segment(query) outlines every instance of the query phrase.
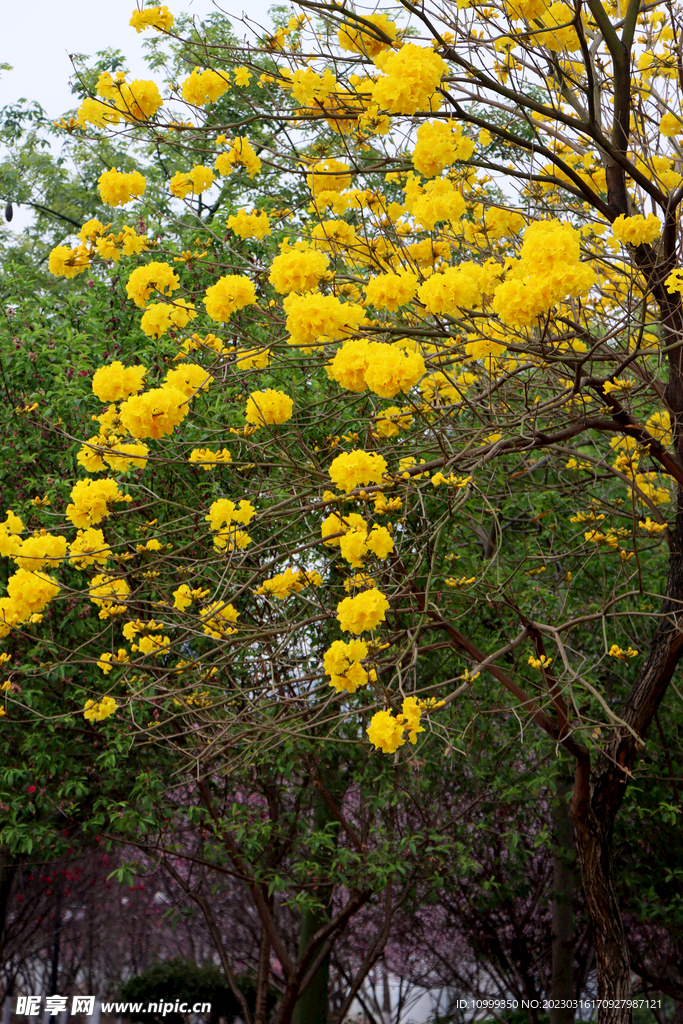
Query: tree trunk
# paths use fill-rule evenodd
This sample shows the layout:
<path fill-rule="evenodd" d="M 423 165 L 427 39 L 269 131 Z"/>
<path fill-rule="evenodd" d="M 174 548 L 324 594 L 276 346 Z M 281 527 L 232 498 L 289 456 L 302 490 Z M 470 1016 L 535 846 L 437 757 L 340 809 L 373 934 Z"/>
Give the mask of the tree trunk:
<path fill-rule="evenodd" d="M 576 889 L 576 859 L 570 809 L 567 799 L 571 785 L 563 773 L 557 780 L 557 794 L 552 806 L 554 829 L 552 934 L 551 998 L 553 1002 L 564 1001 L 569 1003 L 569 1007 L 552 1007 L 550 1011 L 550 1024 L 573 1024 L 575 1012 L 570 1003 L 575 998 L 573 971 L 573 949 L 574 927 L 573 902 Z"/>
<path fill-rule="evenodd" d="M 291 1024 L 328 1024 L 328 993 L 329 971 L 329 955 L 322 962 L 312 979 L 296 1003 L 291 1020 Z M 327 914 L 321 909 L 304 911 L 302 918 L 299 947 L 300 955 L 305 950 L 313 935 L 327 921 Z"/>
<path fill-rule="evenodd" d="M 18 868 L 18 859 L 10 854 L 8 849 L 3 847 L 0 851 L 0 963 L 4 946 L 5 928 L 9 906 L 9 902 L 14 881 Z"/>
<path fill-rule="evenodd" d="M 290 1024 L 328 1024 L 329 955 L 324 958 L 313 977 L 300 996 L 295 1006 Z M 303 911 L 299 945 L 299 958 L 301 958 L 313 936 L 328 920 L 327 908 L 332 896 L 331 890 L 322 895 L 324 907 Z M 312 831 L 321 833 L 334 818 L 322 795 L 318 791 L 315 802 Z"/>
<path fill-rule="evenodd" d="M 630 1000 L 633 996 L 628 951 L 613 875 L 612 826 L 599 820 L 591 808 L 587 822 L 577 831 L 577 846 L 582 870 L 583 886 L 593 928 L 598 984 L 598 999 L 603 1000 Z M 625 1006 L 599 1006 L 598 1011 L 599 1024 L 631 1024 L 633 1010 Z"/>

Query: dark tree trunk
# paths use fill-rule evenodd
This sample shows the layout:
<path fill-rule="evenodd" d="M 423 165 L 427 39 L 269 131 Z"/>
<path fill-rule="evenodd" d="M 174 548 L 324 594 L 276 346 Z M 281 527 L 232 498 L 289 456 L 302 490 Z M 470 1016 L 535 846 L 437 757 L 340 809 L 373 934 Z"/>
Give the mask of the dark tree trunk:
<path fill-rule="evenodd" d="M 551 998 L 553 1002 L 563 1001 L 569 1004 L 566 1008 L 554 1007 L 550 1009 L 550 1024 L 573 1024 L 575 1013 L 570 1004 L 575 997 L 573 953 L 574 923 L 573 902 L 576 890 L 576 858 L 570 808 L 567 800 L 571 787 L 570 782 L 564 774 L 557 779 L 557 795 L 553 802 L 554 847 L 553 858 L 553 877 Z"/>
<path fill-rule="evenodd" d="M 328 1024 L 329 954 L 322 961 L 311 980 L 297 1000 L 291 1020 L 291 1024 Z M 324 894 L 324 908 L 316 908 L 304 911 L 302 917 L 299 946 L 299 957 L 303 956 L 313 936 L 328 920 L 327 908 L 330 902 L 332 894 L 330 890 Z M 328 823 L 334 820 L 330 810 L 322 796 L 318 793 L 315 804 L 313 823 L 313 832 L 323 831 Z"/>
<path fill-rule="evenodd" d="M 5 937 L 5 927 L 9 906 L 9 902 L 14 881 L 19 865 L 16 857 L 12 856 L 6 848 L 1 848 L 0 853 L 0 961 L 1 963 Z"/>
<path fill-rule="evenodd" d="M 676 522 L 672 531 L 669 570 L 663 605 L 656 631 L 645 662 L 627 698 L 621 718 L 631 729 L 618 728 L 608 747 L 599 757 L 592 773 L 587 759 L 578 761 L 572 813 L 584 892 L 594 934 L 599 1000 L 628 1000 L 633 997 L 628 951 L 613 875 L 613 826 L 622 802 L 638 748 L 636 736 L 644 739 L 683 653 L 683 633 L 678 624 L 683 608 L 683 489 L 679 488 Z M 632 1011 L 628 1006 L 599 1006 L 598 1024 L 632 1024 Z M 680 458 L 680 439 L 677 448 Z"/>
<path fill-rule="evenodd" d="M 600 820 L 591 807 L 577 831 L 577 846 L 582 872 L 583 888 L 593 929 L 598 985 L 598 999 L 603 1000 L 628 1000 L 632 998 L 632 987 L 628 951 L 613 874 L 612 826 L 613 816 L 610 821 Z M 600 1007 L 598 1011 L 599 1022 L 631 1022 L 632 1010 L 625 1006 Z"/>
<path fill-rule="evenodd" d="M 328 995 L 329 973 L 329 955 L 323 961 L 297 1002 L 291 1020 L 291 1024 L 328 1024 Z M 327 914 L 322 910 L 305 911 L 302 918 L 299 949 L 303 952 L 317 930 L 324 925 L 327 919 Z"/>

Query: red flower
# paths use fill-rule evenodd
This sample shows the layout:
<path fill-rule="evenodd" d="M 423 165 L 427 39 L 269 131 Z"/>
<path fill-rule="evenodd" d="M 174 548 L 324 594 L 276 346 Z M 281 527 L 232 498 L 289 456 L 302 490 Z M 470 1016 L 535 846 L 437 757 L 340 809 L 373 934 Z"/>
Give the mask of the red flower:
<path fill-rule="evenodd" d="M 37 788 L 35 785 L 32 785 L 28 787 L 28 793 L 31 794 L 35 793 Z"/>

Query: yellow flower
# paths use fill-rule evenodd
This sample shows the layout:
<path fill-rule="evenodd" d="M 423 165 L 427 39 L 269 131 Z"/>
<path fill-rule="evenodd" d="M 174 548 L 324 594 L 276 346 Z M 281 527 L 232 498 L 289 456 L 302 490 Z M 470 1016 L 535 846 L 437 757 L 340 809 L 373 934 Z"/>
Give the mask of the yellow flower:
<path fill-rule="evenodd" d="M 337 617 L 343 631 L 359 634 L 367 630 L 373 629 L 381 622 L 385 621 L 385 615 L 390 606 L 386 596 L 376 589 L 372 588 L 354 596 L 343 599 L 337 606 Z"/>
<path fill-rule="evenodd" d="M 417 291 L 418 281 L 416 274 L 403 270 L 398 273 L 388 273 L 371 277 L 366 288 L 366 304 L 374 306 L 378 309 L 386 309 L 395 312 L 399 307 L 411 303 Z"/>
<path fill-rule="evenodd" d="M 144 365 L 125 367 L 118 360 L 113 363 L 99 368 L 93 376 L 92 385 L 93 392 L 100 401 L 108 403 L 119 401 L 139 392 L 142 388 L 147 369 Z"/>
<path fill-rule="evenodd" d="M 414 745 L 417 740 L 417 735 L 425 730 L 420 724 L 422 711 L 442 706 L 443 702 L 437 702 L 433 699 L 429 702 L 422 701 L 414 697 L 407 697 L 402 704 L 402 713 L 394 718 L 390 711 L 377 712 L 373 717 L 367 732 L 370 742 L 377 748 L 388 754 L 392 754 L 405 743 L 406 737 L 404 733 L 408 733 L 409 742 Z"/>
<path fill-rule="evenodd" d="M 208 315 L 215 321 L 227 322 L 232 313 L 256 302 L 256 294 L 253 282 L 245 277 L 237 275 L 229 275 L 219 278 L 216 283 L 207 289 L 204 301 Z"/>
<path fill-rule="evenodd" d="M 668 138 L 677 136 L 683 132 L 683 122 L 674 114 L 670 113 L 666 113 L 661 117 L 659 131 L 661 135 Z"/>
<path fill-rule="evenodd" d="M 412 155 L 412 160 L 416 169 L 427 178 L 440 174 L 443 169 L 457 160 L 462 161 L 469 160 L 474 152 L 475 145 L 474 141 L 463 135 L 461 127 L 452 121 L 436 121 L 434 122 L 425 122 L 418 128 L 416 145 Z"/>
<path fill-rule="evenodd" d="M 264 581 L 262 585 L 255 590 L 256 595 L 271 595 L 280 600 L 284 600 L 293 593 L 298 593 L 305 587 L 312 585 L 317 586 L 322 585 L 323 580 L 318 572 L 308 572 L 299 569 L 293 570 L 287 568 L 284 572 Z"/>
<path fill-rule="evenodd" d="M 178 366 L 168 371 L 165 376 L 165 385 L 176 389 L 181 392 L 188 398 L 192 398 L 201 391 L 208 391 L 210 385 L 215 379 L 199 365 L 191 363 L 180 363 Z"/>
<path fill-rule="evenodd" d="M 383 52 L 375 55 L 374 63 L 385 73 L 371 89 L 373 103 L 390 114 L 402 114 L 413 115 L 419 110 L 431 109 L 438 110 L 442 102 L 436 91 L 447 67 L 442 58 L 429 47 L 421 47 L 409 42 L 396 52 L 391 53 Z"/>
<path fill-rule="evenodd" d="M 365 321 L 364 309 L 353 303 L 343 303 L 335 296 L 323 295 L 317 292 L 301 295 L 292 292 L 284 301 L 283 307 L 287 315 L 286 328 L 291 336 L 291 344 L 303 346 L 317 346 L 337 340 L 345 334 L 355 330 Z"/>
<path fill-rule="evenodd" d="M 291 419 L 293 414 L 293 400 L 283 392 L 273 389 L 268 389 L 264 391 L 256 391 L 251 393 L 247 402 L 245 413 L 247 422 L 259 427 L 266 425 L 272 425 L 281 424 Z"/>
<path fill-rule="evenodd" d="M 125 205 L 135 198 L 139 198 L 145 192 L 146 184 L 144 177 L 137 171 L 130 173 L 123 173 L 115 169 L 101 173 L 98 182 L 98 186 L 101 198 L 104 203 L 114 207 Z"/>
<path fill-rule="evenodd" d="M 271 265 L 269 280 L 280 294 L 287 294 L 293 292 L 300 293 L 310 291 L 317 287 L 329 264 L 328 257 L 323 253 L 315 250 L 305 251 L 291 249 L 276 256 Z"/>
<path fill-rule="evenodd" d="M 307 184 L 313 195 L 317 200 L 321 200 L 325 193 L 333 192 L 338 194 L 350 186 L 353 176 L 348 163 L 332 158 L 320 161 L 313 165 L 307 179 Z"/>
<path fill-rule="evenodd" d="M 238 507 L 230 499 L 219 499 L 213 502 L 205 519 L 216 533 L 214 540 L 214 547 L 216 551 L 243 549 L 252 541 L 245 531 L 236 528 L 234 524 L 247 525 L 256 513 L 254 506 L 247 500 L 241 500 Z"/>
<path fill-rule="evenodd" d="M 354 20 L 344 24 L 338 31 L 338 40 L 342 49 L 372 58 L 382 51 L 391 47 L 397 36 L 396 22 L 390 20 L 386 14 L 375 14 L 363 15 L 363 20 L 358 22 Z M 376 28 L 375 32 L 367 23 Z"/>
<path fill-rule="evenodd" d="M 170 180 L 169 187 L 172 194 L 178 198 L 183 199 L 189 194 L 198 195 L 212 186 L 215 179 L 213 171 L 208 167 L 201 165 L 195 165 L 190 172 L 176 172 Z"/>
<path fill-rule="evenodd" d="M 237 629 L 233 626 L 240 614 L 231 604 L 218 601 L 211 604 L 204 611 L 202 630 L 205 634 L 219 640 L 229 635 L 236 633 Z"/>
<path fill-rule="evenodd" d="M 116 481 L 111 479 L 94 480 L 86 479 L 77 482 L 71 490 L 71 503 L 67 506 L 65 514 L 70 521 L 78 528 L 86 528 L 95 525 L 110 514 L 109 506 L 115 502 L 131 501 L 130 496 L 121 493 Z"/>
<path fill-rule="evenodd" d="M 48 534 L 43 530 L 22 542 L 21 547 L 14 557 L 16 564 L 21 568 L 31 570 L 39 570 L 47 566 L 53 568 L 58 566 L 66 555 L 67 542 L 65 537 Z"/>
<path fill-rule="evenodd" d="M 125 579 L 104 574 L 94 576 L 90 582 L 89 596 L 91 601 L 101 608 L 99 617 L 105 619 L 124 612 L 126 607 L 122 602 L 126 600 L 130 593 L 130 589 Z"/>
<path fill-rule="evenodd" d="M 203 69 L 196 67 L 191 74 L 182 84 L 181 93 L 184 100 L 194 105 L 201 106 L 214 102 L 230 89 L 230 82 L 227 72 L 217 72 L 212 69 Z"/>
<path fill-rule="evenodd" d="M 640 653 L 629 645 L 627 649 L 623 650 L 619 645 L 613 644 L 609 651 L 609 655 L 623 661 L 628 662 L 629 660 L 638 656 Z"/>
<path fill-rule="evenodd" d="M 645 529 L 647 533 L 651 535 L 656 535 L 664 532 L 667 528 L 667 523 L 659 523 L 655 522 L 648 517 L 647 516 L 645 521 L 638 521 L 639 528 Z"/>
<path fill-rule="evenodd" d="M 68 279 L 73 278 L 87 269 L 90 264 L 90 260 L 87 248 L 83 246 L 72 248 L 65 246 L 57 246 L 51 251 L 48 263 L 48 270 L 55 276 L 63 276 Z"/>
<path fill-rule="evenodd" d="M 238 167 L 243 167 L 251 179 L 261 170 L 261 161 L 248 139 L 237 136 L 233 141 L 230 150 L 219 154 L 215 162 L 215 168 L 221 174 L 225 175 L 229 174 Z"/>
<path fill-rule="evenodd" d="M 5 620 L 14 617 L 15 621 L 28 621 L 34 615 L 40 614 L 51 600 L 56 597 L 60 588 L 56 581 L 43 573 L 23 569 L 20 569 L 9 578 L 7 585 L 8 599 L 3 599 L 2 609 L 5 613 Z"/>
<path fill-rule="evenodd" d="M 249 214 L 245 210 L 241 210 L 235 215 L 231 215 L 227 221 L 227 227 L 233 231 L 240 237 L 244 239 L 253 238 L 261 239 L 271 234 L 270 224 L 268 216 L 264 211 L 255 211 Z"/>
<path fill-rule="evenodd" d="M 121 405 L 120 412 L 121 422 L 132 436 L 141 439 L 150 437 L 157 439 L 173 432 L 176 426 L 187 416 L 189 409 L 187 396 L 175 387 L 167 385 L 163 387 L 151 390 L 141 395 L 133 396 Z"/>
<path fill-rule="evenodd" d="M 235 68 L 234 75 L 235 84 L 239 87 L 248 87 L 249 84 L 252 77 L 250 70 L 244 66 Z"/>
<path fill-rule="evenodd" d="M 629 244 L 635 246 L 645 243 L 652 243 L 661 233 L 662 225 L 660 219 L 653 214 L 649 214 L 647 218 L 639 214 L 627 217 L 622 214 L 616 218 L 612 225 L 612 230 L 614 237 L 624 244 Z"/>
<path fill-rule="evenodd" d="M 365 641 L 357 639 L 347 642 L 340 640 L 334 641 L 325 653 L 323 662 L 326 673 L 331 676 L 330 686 L 334 687 L 337 692 L 355 693 L 359 686 L 367 685 L 369 675 L 360 663 L 368 654 L 368 647 Z"/>
<path fill-rule="evenodd" d="M 329 474 L 332 481 L 338 489 L 348 493 L 361 485 L 380 484 L 387 471 L 387 465 L 384 457 L 374 452 L 370 453 L 360 450 L 340 454 L 330 465 Z"/>
<path fill-rule="evenodd" d="M 84 707 L 84 719 L 91 721 L 101 721 L 109 717 L 114 714 L 118 707 L 117 702 L 112 698 L 108 696 L 103 696 L 99 702 L 88 700 Z"/>
<path fill-rule="evenodd" d="M 257 369 L 261 369 L 267 367 L 270 363 L 270 351 L 267 349 L 252 349 L 237 353 L 234 366 L 240 370 Z"/>
<path fill-rule="evenodd" d="M 188 460 L 191 463 L 199 463 L 202 470 L 209 471 L 219 465 L 225 465 L 232 462 L 232 456 L 230 452 L 224 448 L 219 451 L 214 451 L 210 449 L 197 448 L 192 450 Z"/>
<path fill-rule="evenodd" d="M 410 429 L 414 421 L 412 416 L 406 411 L 401 411 L 397 406 L 390 406 L 381 412 L 377 417 L 375 421 L 375 428 L 378 435 L 382 437 L 393 437 L 398 435 L 400 430 Z"/>
<path fill-rule="evenodd" d="M 151 262 L 133 270 L 128 279 L 126 289 L 128 297 L 132 299 L 138 307 L 144 309 L 150 296 L 155 292 L 164 295 L 169 295 L 180 287 L 180 280 L 168 263 L 162 262 Z"/>
<path fill-rule="evenodd" d="M 378 749 L 387 754 L 393 754 L 405 741 L 403 734 L 403 725 L 388 711 L 381 711 L 373 714 L 367 733 L 370 742 Z"/>
<path fill-rule="evenodd" d="M 104 674 L 109 674 L 115 665 L 128 664 L 130 661 L 128 653 L 124 648 L 119 648 L 117 655 L 110 652 L 106 652 L 101 655 L 97 665 Z"/>
<path fill-rule="evenodd" d="M 89 528 L 85 530 L 79 530 L 76 538 L 69 546 L 69 560 L 77 568 L 81 569 L 94 564 L 104 565 L 112 555 L 111 549 L 107 544 L 101 530 L 93 528 Z"/>
<path fill-rule="evenodd" d="M 165 32 L 169 31 L 174 22 L 174 18 L 166 5 L 161 6 L 149 7 L 143 10 L 137 10 L 132 13 L 129 24 L 136 29 L 137 34 L 149 27 Z"/>

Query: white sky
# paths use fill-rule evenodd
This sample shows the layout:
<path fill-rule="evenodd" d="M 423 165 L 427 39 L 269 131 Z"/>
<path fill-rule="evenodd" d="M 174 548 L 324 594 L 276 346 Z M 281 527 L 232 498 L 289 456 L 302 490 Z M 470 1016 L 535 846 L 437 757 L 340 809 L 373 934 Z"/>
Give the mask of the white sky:
<path fill-rule="evenodd" d="M 53 121 L 77 105 L 78 99 L 71 94 L 69 82 L 73 70 L 68 54 L 84 54 L 94 57 L 97 52 L 108 47 L 120 49 L 126 57 L 131 77 L 153 77 L 143 58 L 143 41 L 153 30 L 138 34 L 128 23 L 137 0 L 29 0 L 29 3 L 3 4 L 0 62 L 10 64 L 14 70 L 0 73 L 0 108 L 24 98 L 38 101 Z M 200 19 L 220 9 L 232 19 L 236 35 L 241 36 L 245 31 L 239 20 L 245 13 L 255 22 L 264 26 L 269 25 L 268 10 L 276 0 L 167 0 L 167 5 L 173 14 L 186 12 Z M 20 231 L 33 219 L 29 207 L 15 208 L 11 230 Z"/>
<path fill-rule="evenodd" d="M 0 61 L 12 65 L 13 71 L 3 72 L 0 81 L 0 107 L 24 97 L 38 100 L 54 120 L 66 110 L 76 105 L 68 87 L 72 69 L 69 53 L 94 54 L 110 46 L 121 49 L 126 56 L 133 77 L 150 74 L 142 60 L 142 43 L 151 30 L 139 34 L 128 24 L 136 0 L 31 0 L 27 3 L 3 4 Z M 274 0 L 221 0 L 220 8 L 210 0 L 167 0 L 167 5 L 174 15 L 184 11 L 200 18 L 218 9 L 238 20 L 245 11 L 253 19 L 264 25 L 268 23 L 267 11 Z M 236 34 L 240 34 L 240 26 L 235 24 Z"/>

